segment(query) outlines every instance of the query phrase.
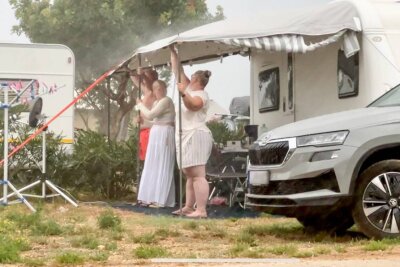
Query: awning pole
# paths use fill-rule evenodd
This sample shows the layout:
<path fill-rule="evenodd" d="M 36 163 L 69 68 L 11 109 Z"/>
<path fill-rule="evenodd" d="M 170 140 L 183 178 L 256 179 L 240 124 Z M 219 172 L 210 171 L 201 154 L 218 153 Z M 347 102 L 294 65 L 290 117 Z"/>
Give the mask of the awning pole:
<path fill-rule="evenodd" d="M 182 162 L 182 100 L 179 94 L 178 95 L 178 107 L 179 117 L 178 115 L 179 120 L 178 124 L 179 130 L 179 167 L 180 165 L 179 172 L 179 187 L 180 191 L 179 198 L 179 204 L 180 216 L 182 216 L 183 212 L 182 213 L 183 195 L 183 183 Z M 177 55 L 177 59 L 179 63 L 177 77 L 178 75 L 178 83 L 182 82 L 181 81 L 181 66 L 183 69 L 183 67 L 180 62 L 178 45 L 176 48 Z"/>
<path fill-rule="evenodd" d="M 138 203 L 138 198 L 140 183 L 141 175 L 141 171 L 140 152 L 140 129 L 141 125 L 140 120 L 140 110 L 138 110 L 138 118 L 139 116 L 138 123 L 137 142 L 137 164 L 136 168 L 137 174 L 137 182 L 136 199 Z M 142 82 L 142 77 L 141 72 L 139 76 L 138 94 L 138 98 L 140 98 L 142 94 L 141 86 Z M 138 54 L 138 68 L 141 68 L 141 54 Z"/>

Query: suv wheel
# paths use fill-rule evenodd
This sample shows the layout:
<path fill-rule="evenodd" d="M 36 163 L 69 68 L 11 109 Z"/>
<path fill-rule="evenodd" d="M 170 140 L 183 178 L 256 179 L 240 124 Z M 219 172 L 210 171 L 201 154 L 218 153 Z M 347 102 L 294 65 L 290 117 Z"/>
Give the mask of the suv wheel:
<path fill-rule="evenodd" d="M 360 230 L 369 237 L 378 239 L 385 238 L 396 238 L 400 236 L 399 232 L 400 224 L 400 211 L 399 207 L 400 201 L 400 160 L 386 160 L 377 163 L 371 166 L 364 171 L 359 178 L 355 194 L 355 205 L 353 211 L 353 217 Z"/>

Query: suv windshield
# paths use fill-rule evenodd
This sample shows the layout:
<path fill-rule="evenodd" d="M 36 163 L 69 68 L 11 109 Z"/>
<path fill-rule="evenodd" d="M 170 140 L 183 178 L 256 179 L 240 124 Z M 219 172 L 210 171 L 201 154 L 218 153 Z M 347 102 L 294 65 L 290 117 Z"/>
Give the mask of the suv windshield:
<path fill-rule="evenodd" d="M 369 107 L 381 107 L 396 106 L 400 106 L 400 85 L 397 85 L 397 86 L 393 88 L 389 91 L 367 106 Z"/>

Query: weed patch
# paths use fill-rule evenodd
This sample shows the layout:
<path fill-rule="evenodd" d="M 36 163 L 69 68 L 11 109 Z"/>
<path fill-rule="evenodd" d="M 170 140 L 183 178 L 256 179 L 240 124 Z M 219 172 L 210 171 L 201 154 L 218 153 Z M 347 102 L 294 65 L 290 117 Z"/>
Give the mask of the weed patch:
<path fill-rule="evenodd" d="M 164 248 L 156 246 L 141 246 L 134 250 L 134 255 L 138 258 L 142 259 L 157 258 L 166 257 L 168 254 L 166 250 Z"/>
<path fill-rule="evenodd" d="M 379 241 L 374 240 L 370 240 L 366 245 L 364 245 L 363 249 L 366 251 L 383 251 L 387 250 L 390 246 L 390 245 L 386 243 L 388 241 L 377 240 Z"/>
<path fill-rule="evenodd" d="M 98 220 L 98 225 L 100 229 L 112 229 L 117 230 L 121 228 L 121 220 L 118 216 L 114 214 L 112 210 L 108 210 L 103 212 L 99 215 L 97 222 Z"/>
<path fill-rule="evenodd" d="M 152 233 L 148 233 L 138 236 L 134 236 L 133 238 L 133 242 L 141 244 L 153 244 L 157 243 L 157 240 L 154 234 Z"/>
<path fill-rule="evenodd" d="M 62 264 L 67 264 L 74 265 L 83 264 L 85 261 L 85 259 L 83 255 L 79 253 L 75 252 L 65 252 L 56 256 L 56 262 Z"/>
<path fill-rule="evenodd" d="M 278 245 L 280 246 L 276 246 L 269 249 L 268 251 L 273 254 L 276 255 L 294 256 L 297 253 L 298 249 L 296 246 L 292 245 Z"/>
<path fill-rule="evenodd" d="M 72 240 L 71 245 L 74 247 L 80 248 L 95 249 L 99 246 L 99 242 L 97 238 L 95 236 L 91 235 L 86 235 Z"/>
<path fill-rule="evenodd" d="M 46 220 L 48 221 L 39 222 L 33 227 L 32 231 L 34 235 L 55 236 L 60 235 L 63 233 L 63 229 L 62 228 L 58 223 L 53 220 Z"/>
<path fill-rule="evenodd" d="M 100 262 L 105 262 L 107 261 L 109 257 L 109 253 L 105 252 L 96 252 L 96 253 L 90 256 L 89 259 L 93 261 Z"/>

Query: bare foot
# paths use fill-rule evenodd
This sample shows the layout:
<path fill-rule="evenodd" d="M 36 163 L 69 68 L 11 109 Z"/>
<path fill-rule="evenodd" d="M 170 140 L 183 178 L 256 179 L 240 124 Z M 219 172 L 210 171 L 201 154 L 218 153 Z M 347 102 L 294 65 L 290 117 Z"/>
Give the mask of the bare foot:
<path fill-rule="evenodd" d="M 182 210 L 178 209 L 178 210 L 172 212 L 173 215 L 187 215 L 194 212 L 195 210 L 193 208 L 183 207 Z"/>
<path fill-rule="evenodd" d="M 186 215 L 186 217 L 191 218 L 207 218 L 207 214 L 206 212 L 196 211 L 198 210 L 194 211 L 191 213 Z"/>

